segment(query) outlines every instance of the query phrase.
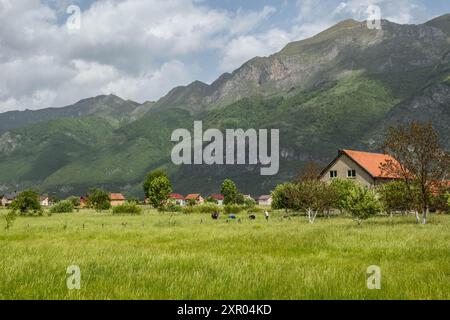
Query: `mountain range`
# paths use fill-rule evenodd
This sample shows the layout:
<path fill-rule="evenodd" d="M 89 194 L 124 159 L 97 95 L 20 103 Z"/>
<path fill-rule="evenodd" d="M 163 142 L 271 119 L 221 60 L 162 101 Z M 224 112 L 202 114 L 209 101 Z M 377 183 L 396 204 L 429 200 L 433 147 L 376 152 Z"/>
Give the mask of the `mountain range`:
<path fill-rule="evenodd" d="M 159 168 L 169 171 L 176 193 L 217 193 L 223 179 L 229 177 L 236 181 L 242 192 L 255 195 L 269 192 L 277 183 L 288 180 L 295 176 L 306 162 L 317 161 L 325 163 L 335 156 L 339 148 L 378 150 L 386 127 L 410 120 L 432 121 L 446 149 L 450 149 L 450 15 L 445 15 L 420 25 L 402 25 L 383 20 L 380 30 L 368 28 L 366 22 L 346 20 L 309 39 L 291 43 L 280 51 L 268 57 L 255 57 L 233 72 L 224 74 L 210 85 L 197 81 L 187 86 L 175 88 L 158 101 L 141 104 L 112 95 L 89 98 L 70 106 L 32 111 L 16 111 L 0 114 L 0 193 L 32 187 L 61 196 L 86 193 L 93 186 L 102 187 L 111 191 L 122 192 L 131 197 L 142 198 L 141 183 L 147 171 Z M 170 140 L 172 130 L 179 128 L 192 129 L 194 120 L 203 120 L 204 129 L 249 128 L 280 129 L 280 174 L 270 177 L 259 176 L 259 166 L 208 166 L 204 165 L 176 166 L 171 163 L 170 152 L 174 144 Z"/>

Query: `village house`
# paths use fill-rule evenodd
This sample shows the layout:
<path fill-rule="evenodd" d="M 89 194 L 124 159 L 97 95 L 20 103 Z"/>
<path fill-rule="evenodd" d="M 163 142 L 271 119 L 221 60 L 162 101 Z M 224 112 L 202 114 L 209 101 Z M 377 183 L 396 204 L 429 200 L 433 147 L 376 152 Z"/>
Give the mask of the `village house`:
<path fill-rule="evenodd" d="M 110 193 L 109 198 L 111 207 L 115 207 L 121 205 L 123 205 L 126 201 L 126 199 L 124 195 L 120 193 Z"/>
<path fill-rule="evenodd" d="M 168 199 L 169 203 L 176 205 L 183 206 L 185 205 L 185 199 L 182 195 L 178 194 L 170 194 Z"/>
<path fill-rule="evenodd" d="M 381 169 L 381 165 L 391 161 L 395 164 L 397 160 L 390 156 L 385 154 L 348 150 L 340 150 L 337 157 L 322 171 L 319 178 L 321 181 L 330 182 L 334 179 L 338 178 L 351 179 L 357 181 L 362 185 L 368 187 L 372 187 L 397 179 L 397 177 L 388 174 Z"/>
<path fill-rule="evenodd" d="M 220 206 L 222 206 L 224 202 L 224 196 L 220 194 L 213 194 L 209 196 L 211 197 L 209 198 L 211 198 L 217 201 L 217 204 Z"/>
<path fill-rule="evenodd" d="M 6 194 L 1 197 L 0 202 L 1 202 L 1 206 L 7 207 L 8 206 L 17 198 L 18 194 L 16 193 L 12 193 L 10 194 Z"/>
<path fill-rule="evenodd" d="M 272 196 L 270 195 L 261 195 L 258 199 L 258 204 L 261 206 L 271 206 L 272 202 Z"/>
<path fill-rule="evenodd" d="M 41 206 L 47 207 L 53 205 L 53 201 L 48 197 L 50 196 L 43 195 L 45 196 L 40 196 L 40 202 Z"/>
<path fill-rule="evenodd" d="M 82 208 L 86 208 L 88 205 L 88 197 L 86 194 L 85 196 L 81 196 L 80 199 L 80 203 L 79 207 Z"/>
<path fill-rule="evenodd" d="M 186 204 L 190 204 L 188 203 L 193 202 L 197 205 L 205 204 L 204 203 L 205 201 L 203 197 L 199 194 L 190 194 L 186 196 L 185 199 Z"/>

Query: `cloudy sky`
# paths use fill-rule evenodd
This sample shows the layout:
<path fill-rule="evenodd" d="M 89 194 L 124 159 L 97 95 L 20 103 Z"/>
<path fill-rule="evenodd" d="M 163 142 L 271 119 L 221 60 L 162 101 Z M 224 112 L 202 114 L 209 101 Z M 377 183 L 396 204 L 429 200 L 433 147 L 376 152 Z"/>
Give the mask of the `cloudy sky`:
<path fill-rule="evenodd" d="M 266 56 L 279 50 L 289 42 L 313 35 L 341 20 L 348 18 L 366 20 L 368 5 L 375 4 L 381 8 L 382 17 L 398 23 L 421 23 L 450 11 L 450 0 L 254 0 L 33 0 L 0 0 L 0 112 L 12 110 L 35 109 L 68 105 L 87 97 L 111 93 L 140 102 L 158 99 L 174 87 L 198 80 L 210 83 L 222 73 L 232 71 L 254 56 Z"/>

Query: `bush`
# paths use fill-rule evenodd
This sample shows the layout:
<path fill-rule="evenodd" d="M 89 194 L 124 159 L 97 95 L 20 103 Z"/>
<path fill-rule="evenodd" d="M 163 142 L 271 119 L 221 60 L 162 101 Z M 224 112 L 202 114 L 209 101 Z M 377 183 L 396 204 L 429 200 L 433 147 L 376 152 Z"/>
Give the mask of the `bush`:
<path fill-rule="evenodd" d="M 372 191 L 366 188 L 364 188 L 359 186 L 351 190 L 344 204 L 344 209 L 348 211 L 351 215 L 354 220 L 361 224 L 363 220 L 375 215 L 381 211 L 381 204 Z"/>
<path fill-rule="evenodd" d="M 57 203 L 50 208 L 50 213 L 72 213 L 74 209 L 74 206 L 72 201 L 68 200 L 64 200 Z"/>
<path fill-rule="evenodd" d="M 250 210 L 254 208 L 255 208 L 256 204 L 256 201 L 254 199 L 250 198 L 245 198 L 244 201 L 244 205 L 246 209 L 246 210 Z"/>
<path fill-rule="evenodd" d="M 142 210 L 140 206 L 133 202 L 125 202 L 127 203 L 117 206 L 113 207 L 113 214 L 128 214 L 137 215 L 141 214 Z"/>
<path fill-rule="evenodd" d="M 209 203 L 206 203 L 206 204 L 195 206 L 187 206 L 182 208 L 183 213 L 187 214 L 196 213 L 207 213 L 209 214 L 215 212 L 220 212 L 222 211 L 220 207 L 217 205 Z"/>
<path fill-rule="evenodd" d="M 245 209 L 243 206 L 242 206 L 234 204 L 229 204 L 224 207 L 225 211 L 225 213 L 230 214 L 238 214 L 246 210 Z"/>
<path fill-rule="evenodd" d="M 163 212 L 177 212 L 175 213 L 182 212 L 183 210 L 183 209 L 180 205 L 172 204 L 169 203 L 160 210 Z"/>
<path fill-rule="evenodd" d="M 71 202 L 72 203 L 74 207 L 79 207 L 80 205 L 80 198 L 75 196 L 71 196 L 66 199 L 66 200 Z"/>

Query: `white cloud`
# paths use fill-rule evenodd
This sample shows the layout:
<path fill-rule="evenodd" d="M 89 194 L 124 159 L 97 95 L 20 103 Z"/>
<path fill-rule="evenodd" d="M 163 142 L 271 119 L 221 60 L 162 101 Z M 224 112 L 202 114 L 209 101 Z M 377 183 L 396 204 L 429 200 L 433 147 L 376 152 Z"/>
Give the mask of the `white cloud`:
<path fill-rule="evenodd" d="M 231 38 L 245 35 L 276 11 L 273 7 L 265 7 L 258 11 L 232 11 L 211 9 L 202 3 L 196 4 L 189 0 L 98 0 L 82 13 L 81 30 L 71 31 L 58 18 L 58 14 L 64 13 L 64 9 L 60 4 L 53 10 L 49 5 L 55 0 L 20 0 L 14 1 L 0 0 L 0 93 L 0 111 L 29 108 L 35 109 L 52 106 L 62 106 L 92 95 L 114 92 L 126 98 L 141 101 L 159 98 L 174 86 L 194 81 L 201 72 L 190 60 L 191 56 L 204 54 L 209 50 L 220 51 Z"/>
<path fill-rule="evenodd" d="M 71 104 L 80 99 L 99 94 L 116 93 L 124 98 L 142 101 L 158 99 L 173 87 L 198 79 L 212 78 L 217 71 L 231 71 L 255 56 L 266 56 L 283 48 L 288 42 L 309 37 L 345 18 L 365 19 L 365 10 L 369 4 L 380 5 L 383 17 L 401 23 L 411 23 L 424 11 L 415 1 L 361 0 L 341 0 L 330 6 L 330 1 L 299 0 L 295 7 L 285 2 L 279 5 L 289 11 L 293 7 L 298 10 L 297 18 L 285 28 L 271 26 L 271 19 L 278 11 L 270 5 L 254 11 L 239 9 L 235 11 L 211 8 L 205 0 L 98 0 L 82 13 L 81 30 L 70 32 L 63 22 L 66 6 L 82 0 L 0 0 L 0 112 L 13 109 L 38 108 Z M 212 71 L 200 67 L 203 58 L 215 57 L 217 67 Z"/>

